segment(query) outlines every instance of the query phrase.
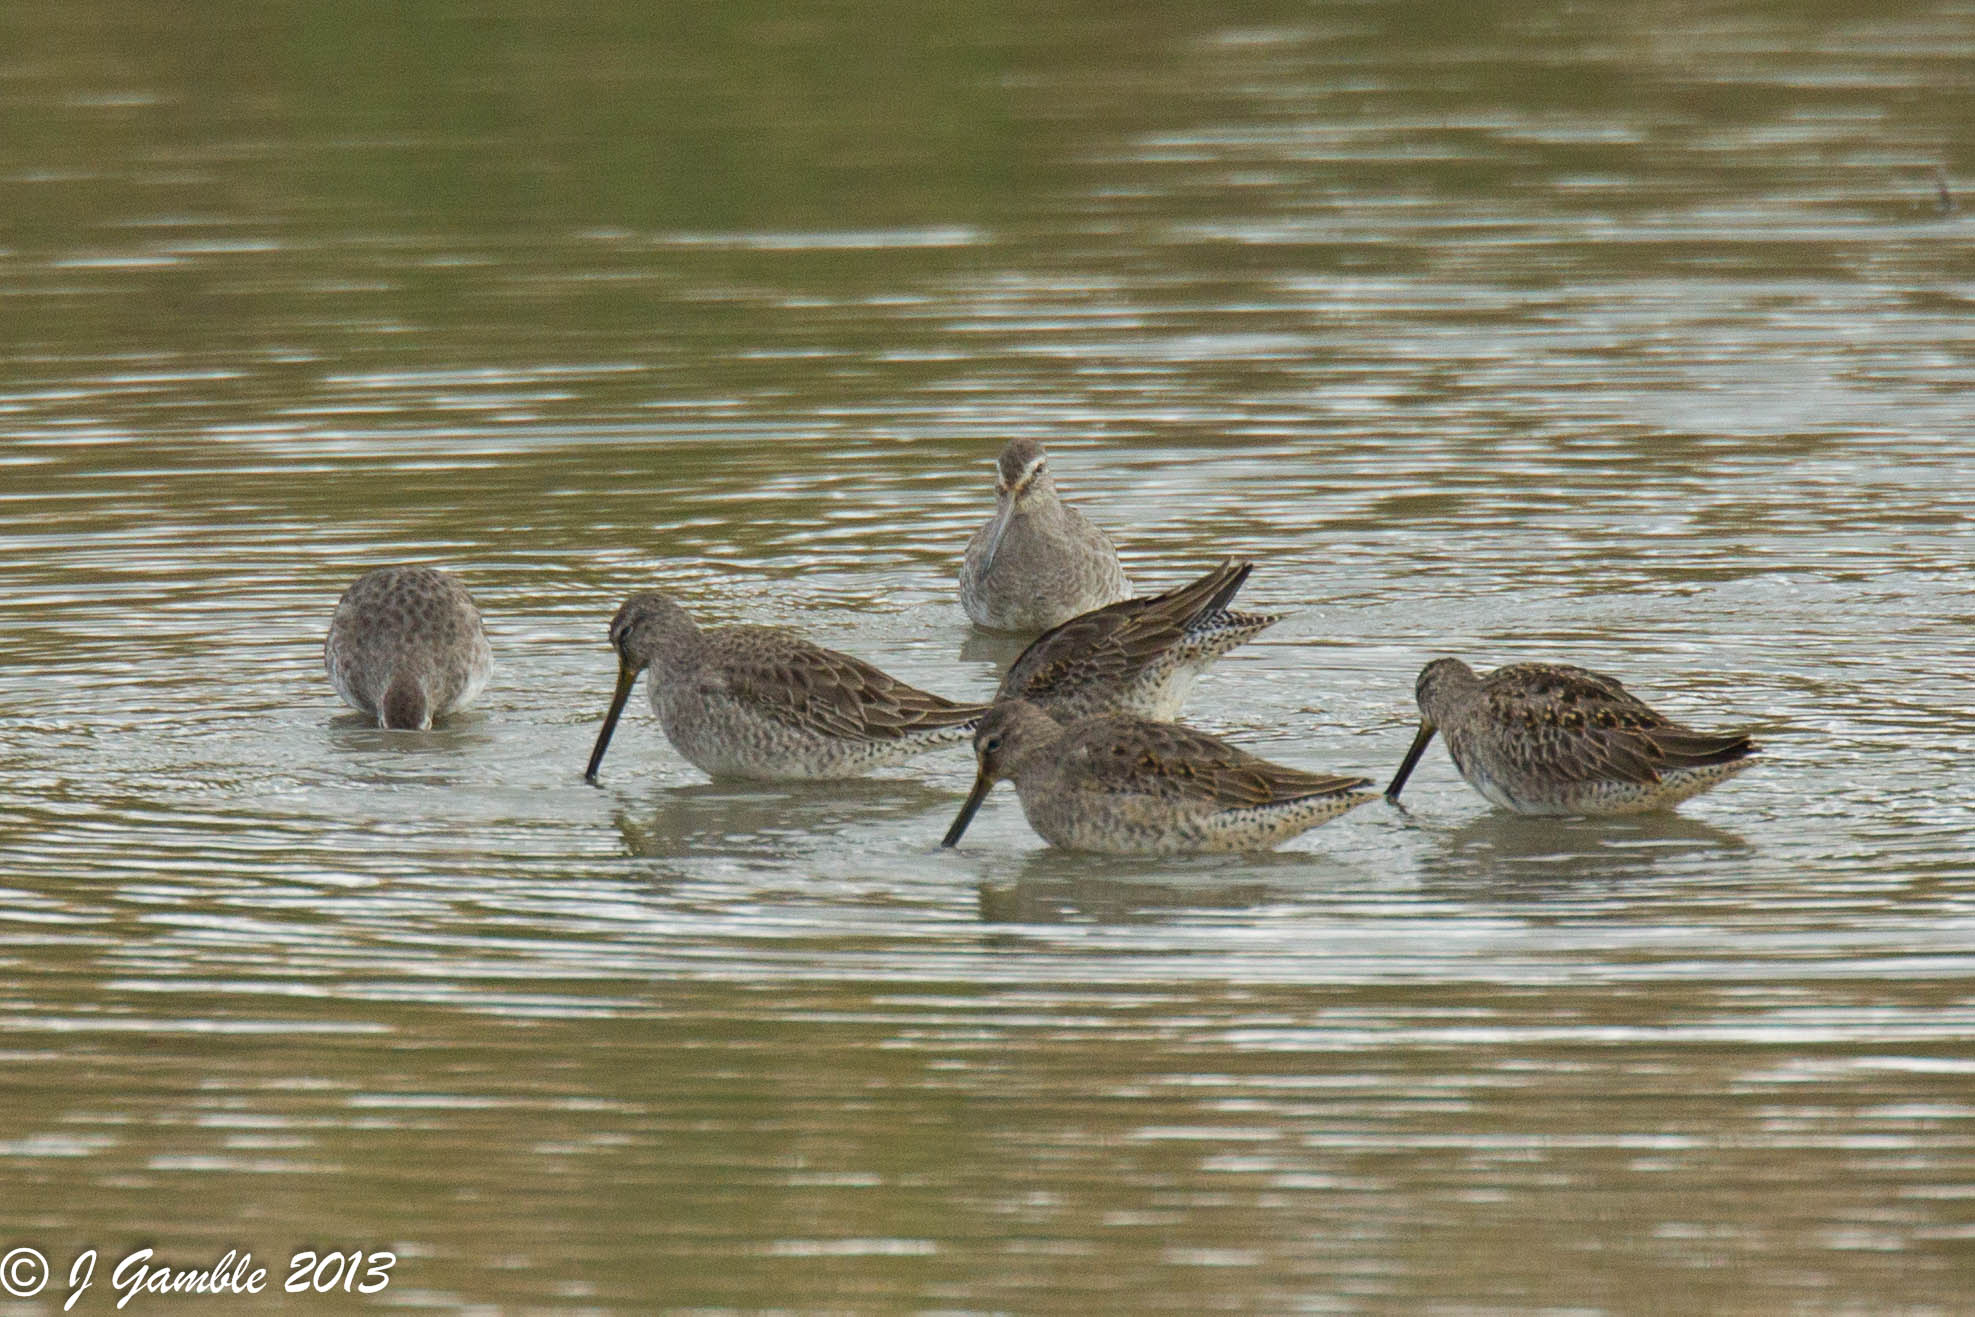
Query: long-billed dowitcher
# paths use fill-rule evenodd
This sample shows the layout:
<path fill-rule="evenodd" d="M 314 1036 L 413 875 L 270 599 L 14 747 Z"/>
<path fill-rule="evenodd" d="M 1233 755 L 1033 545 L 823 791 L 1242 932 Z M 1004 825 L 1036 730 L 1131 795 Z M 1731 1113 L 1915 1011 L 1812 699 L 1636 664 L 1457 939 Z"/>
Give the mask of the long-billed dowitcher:
<path fill-rule="evenodd" d="M 1436 732 L 1443 731 L 1456 769 L 1481 795 L 1500 807 L 1529 815 L 1615 815 L 1669 808 L 1748 768 L 1756 749 L 1745 732 L 1701 732 L 1670 720 L 1634 697 L 1614 678 L 1574 666 L 1533 663 L 1507 665 L 1482 676 L 1451 656 L 1427 664 L 1417 680 L 1416 695 L 1422 718 L 1418 734 L 1384 795 L 1393 802 Z"/>
<path fill-rule="evenodd" d="M 338 693 L 349 704 L 391 730 L 427 730 L 437 718 L 468 705 L 484 689 L 492 670 L 492 655 L 479 613 L 466 589 L 445 572 L 419 565 L 376 569 L 358 578 L 343 594 L 332 618 L 325 646 L 325 666 Z"/>
<path fill-rule="evenodd" d="M 974 739 L 979 766 L 976 782 L 941 845 L 955 846 L 995 782 L 1012 778 L 1027 821 L 1050 844 L 1070 849 L 1132 855 L 1265 850 L 1371 799 L 1370 779 L 1315 773 L 1271 763 L 1198 730 L 1123 714 L 1100 715 L 1064 726 L 1028 701 L 998 703 L 979 723 Z"/>
<path fill-rule="evenodd" d="M 1044 633 L 1015 660 L 1001 682 L 995 702 L 1026 698 L 1062 723 L 1106 712 L 1123 712 L 1165 722 L 1177 716 L 1197 676 L 1222 654 L 1279 621 L 1281 614 L 1231 612 L 1229 605 L 1252 571 L 1252 564 L 1226 561 L 1196 581 L 1158 595 L 1130 599 L 1084 613 Z"/>
<path fill-rule="evenodd" d="M 986 706 L 957 703 L 910 686 L 854 657 L 820 647 L 783 628 L 742 625 L 702 630 L 665 594 L 649 591 L 631 596 L 613 618 L 608 635 L 620 658 L 615 694 L 584 774 L 592 782 L 638 674 L 650 667 L 649 696 L 665 734 L 680 754 L 710 776 L 768 780 L 844 778 L 903 761 L 919 753 L 966 740 Z"/>
<path fill-rule="evenodd" d="M 1009 441 L 997 459 L 996 512 L 968 541 L 959 574 L 961 600 L 970 619 L 980 627 L 1007 632 L 1039 632 L 1069 620 L 1077 615 L 1129 597 L 1131 590 L 1113 543 L 1104 532 L 1058 496 L 1042 446 L 1029 438 Z"/>

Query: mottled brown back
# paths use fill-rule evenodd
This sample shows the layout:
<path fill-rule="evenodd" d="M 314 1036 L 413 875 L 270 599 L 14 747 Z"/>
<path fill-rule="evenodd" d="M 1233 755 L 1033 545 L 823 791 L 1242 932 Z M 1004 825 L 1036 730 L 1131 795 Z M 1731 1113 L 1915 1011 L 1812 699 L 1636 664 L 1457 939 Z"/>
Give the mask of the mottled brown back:
<path fill-rule="evenodd" d="M 958 703 L 912 686 L 851 655 L 823 648 L 779 627 L 733 626 L 703 632 L 710 660 L 706 678 L 720 683 L 728 694 L 760 713 L 799 728 L 831 736 L 866 741 L 893 741 L 913 731 L 974 723 L 986 710 L 986 706 Z"/>
<path fill-rule="evenodd" d="M 1019 655 L 1002 680 L 995 701 L 1023 698 L 1048 707 L 1062 696 L 1124 681 L 1186 645 L 1189 638 L 1223 631 L 1231 633 L 1227 646 L 1278 621 L 1278 615 L 1229 612 L 1227 606 L 1252 571 L 1252 564 L 1226 561 L 1196 581 L 1158 595 L 1124 600 L 1081 614 L 1046 632 Z"/>
<path fill-rule="evenodd" d="M 1088 780 L 1102 789 L 1207 801 L 1225 809 L 1278 804 L 1307 797 L 1335 794 L 1369 785 L 1369 779 L 1303 771 L 1267 761 L 1203 732 L 1177 724 L 1156 722 L 1123 713 L 1082 720 L 1066 731 L 1055 752 L 1065 759 L 1074 758 Z"/>
<path fill-rule="evenodd" d="M 1517 664 L 1495 670 L 1482 679 L 1481 698 L 1472 722 L 1514 733 L 1491 740 L 1494 753 L 1513 771 L 1549 779 L 1610 779 L 1644 784 L 1658 781 L 1662 770 L 1729 762 L 1752 754 L 1754 747 L 1746 733 L 1700 731 L 1672 721 L 1641 702 L 1612 677 L 1570 665 Z M 1460 738 L 1460 728 L 1448 728 L 1450 743 Z"/>

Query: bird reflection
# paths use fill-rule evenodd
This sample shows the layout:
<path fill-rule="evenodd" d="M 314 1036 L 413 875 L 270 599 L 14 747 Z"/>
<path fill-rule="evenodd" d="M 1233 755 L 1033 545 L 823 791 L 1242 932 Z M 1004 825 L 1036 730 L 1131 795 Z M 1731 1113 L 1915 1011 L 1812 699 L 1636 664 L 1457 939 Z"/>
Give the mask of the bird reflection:
<path fill-rule="evenodd" d="M 1643 814 L 1618 818 L 1535 818 L 1491 810 L 1439 835 L 1435 846 L 1420 858 L 1421 877 L 1429 882 L 1567 888 L 1583 884 L 1649 877 L 1673 869 L 1711 866 L 1750 848 L 1742 836 L 1676 813 Z"/>
<path fill-rule="evenodd" d="M 685 858 L 713 853 L 725 856 L 785 860 L 813 851 L 818 841 L 890 820 L 915 820 L 891 832 L 937 833 L 939 822 L 917 823 L 924 815 L 942 816 L 952 808 L 953 790 L 934 788 L 914 779 L 873 779 L 789 783 L 707 782 L 656 790 L 647 810 L 620 809 L 614 817 L 628 853 L 638 858 Z"/>
<path fill-rule="evenodd" d="M 1147 878 L 1144 860 L 1048 850 L 1027 854 L 1012 874 L 983 880 L 978 887 L 980 917 L 989 923 L 1043 923 L 1088 922 L 1113 924 L 1165 922 L 1203 911 L 1244 910 L 1287 899 L 1295 899 L 1325 877 L 1312 875 L 1312 863 L 1322 858 L 1294 851 L 1227 856 L 1160 858 L 1158 878 Z"/>
<path fill-rule="evenodd" d="M 959 650 L 958 657 L 962 663 L 992 665 L 994 679 L 998 680 L 1000 673 L 1005 672 L 1011 663 L 1025 651 L 1033 640 L 1033 636 L 1016 633 L 993 632 L 976 629 L 968 633 Z"/>
<path fill-rule="evenodd" d="M 487 715 L 478 709 L 456 714 L 419 736 L 408 736 L 381 728 L 374 717 L 357 712 L 332 716 L 327 722 L 330 745 L 341 754 L 356 756 L 388 756 L 392 770 L 372 780 L 400 782 L 408 781 L 402 771 L 407 765 L 423 762 L 442 775 L 430 779 L 434 785 L 453 781 L 450 771 L 455 762 L 473 754 L 485 753 L 495 742 Z"/>

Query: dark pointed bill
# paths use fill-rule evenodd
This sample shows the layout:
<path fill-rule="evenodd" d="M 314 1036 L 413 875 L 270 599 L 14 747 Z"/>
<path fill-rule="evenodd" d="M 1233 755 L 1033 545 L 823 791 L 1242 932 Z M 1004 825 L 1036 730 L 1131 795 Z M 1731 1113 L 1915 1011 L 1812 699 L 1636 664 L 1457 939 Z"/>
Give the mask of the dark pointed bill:
<path fill-rule="evenodd" d="M 621 662 L 615 693 L 586 768 L 584 776 L 586 781 L 595 783 L 600 765 L 612 735 L 639 674 L 639 670 Z"/>
<path fill-rule="evenodd" d="M 1414 741 L 1390 784 L 1383 794 L 1388 801 L 1396 804 L 1401 790 L 1434 736 L 1436 729 L 1433 723 L 1423 721 Z"/>
<path fill-rule="evenodd" d="M 984 774 L 977 774 L 976 781 L 949 830 L 940 844 L 944 848 L 955 847 L 993 786 L 993 782 Z"/>
<path fill-rule="evenodd" d="M 1012 495 L 1000 503 L 991 522 L 987 542 L 982 556 L 979 574 L 983 581 L 991 574 L 995 560 L 1015 514 L 1014 499 Z"/>

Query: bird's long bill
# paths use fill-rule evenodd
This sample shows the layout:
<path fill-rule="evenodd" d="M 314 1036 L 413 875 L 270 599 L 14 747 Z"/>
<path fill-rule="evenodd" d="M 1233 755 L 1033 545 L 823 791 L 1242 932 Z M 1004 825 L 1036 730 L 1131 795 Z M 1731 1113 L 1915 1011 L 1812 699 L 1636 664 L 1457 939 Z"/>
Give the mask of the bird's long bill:
<path fill-rule="evenodd" d="M 1384 793 L 1385 799 L 1397 804 L 1399 793 L 1433 738 L 1436 730 L 1434 723 L 1422 721 L 1418 733 L 1398 770 Z"/>
<path fill-rule="evenodd" d="M 590 757 L 584 776 L 586 781 L 595 783 L 602 759 L 639 674 L 639 669 L 621 662 L 614 696 Z"/>
<path fill-rule="evenodd" d="M 1015 500 L 1013 494 L 1001 501 L 989 527 L 988 537 L 980 568 L 980 576 L 983 580 L 991 574 L 999 549 L 1015 515 Z"/>
<path fill-rule="evenodd" d="M 995 783 L 984 773 L 977 773 L 976 781 L 953 823 L 941 843 L 942 848 L 951 848 L 956 846 Z"/>

